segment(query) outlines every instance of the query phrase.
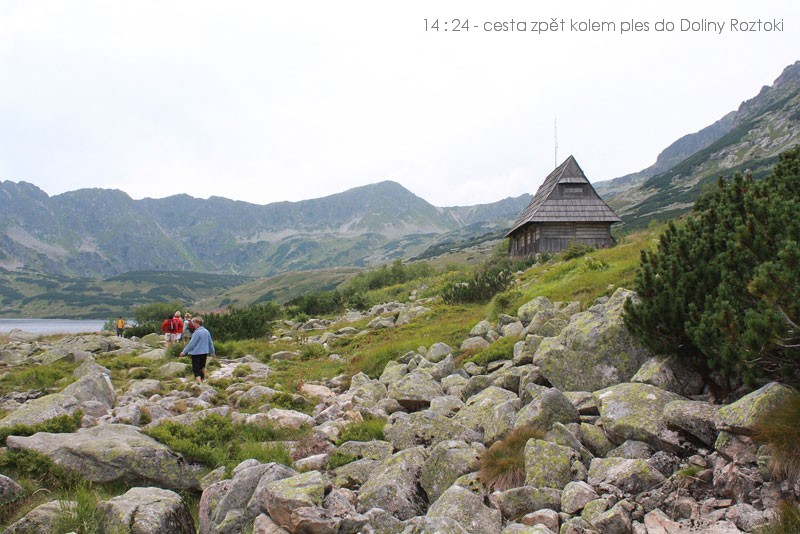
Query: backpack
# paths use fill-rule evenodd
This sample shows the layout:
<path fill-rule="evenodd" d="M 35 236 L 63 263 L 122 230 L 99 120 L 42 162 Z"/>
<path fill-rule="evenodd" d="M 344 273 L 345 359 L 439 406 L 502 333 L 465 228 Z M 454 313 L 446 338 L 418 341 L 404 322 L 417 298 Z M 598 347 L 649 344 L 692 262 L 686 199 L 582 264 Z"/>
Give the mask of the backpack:
<path fill-rule="evenodd" d="M 165 331 L 168 333 L 172 333 L 175 331 L 175 327 L 174 322 L 172 318 L 165 320 L 166 325 L 165 326 Z"/>

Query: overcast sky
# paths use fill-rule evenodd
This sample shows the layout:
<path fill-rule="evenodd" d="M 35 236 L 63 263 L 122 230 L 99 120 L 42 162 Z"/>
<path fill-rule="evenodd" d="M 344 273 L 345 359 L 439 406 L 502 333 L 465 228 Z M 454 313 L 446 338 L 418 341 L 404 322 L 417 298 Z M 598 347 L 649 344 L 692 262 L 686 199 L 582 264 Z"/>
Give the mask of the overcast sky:
<path fill-rule="evenodd" d="M 774 81 L 784 68 L 800 58 L 800 11 L 795 0 L 651 1 L 381 1 L 313 0 L 297 1 L 1 0 L 0 5 L 0 180 L 29 181 L 52 195 L 86 187 L 119 188 L 135 198 L 158 198 L 184 192 L 196 197 L 220 196 L 259 204 L 315 198 L 390 179 L 437 206 L 472 205 L 533 192 L 555 165 L 555 124 L 557 120 L 558 164 L 572 153 L 593 183 L 649 167 L 660 151 L 677 138 L 707 126 Z M 730 20 L 780 22 L 774 31 L 733 31 Z M 681 20 L 724 22 L 721 33 L 708 24 L 683 32 Z M 532 21 L 565 21 L 558 31 L 536 32 Z M 647 29 L 622 33 L 623 22 L 647 23 Z M 516 31 L 486 31 L 513 19 Z M 588 21 L 606 24 L 602 31 L 580 31 Z M 675 23 L 674 31 L 655 31 L 658 21 Z M 470 30 L 452 31 L 456 18 Z"/>

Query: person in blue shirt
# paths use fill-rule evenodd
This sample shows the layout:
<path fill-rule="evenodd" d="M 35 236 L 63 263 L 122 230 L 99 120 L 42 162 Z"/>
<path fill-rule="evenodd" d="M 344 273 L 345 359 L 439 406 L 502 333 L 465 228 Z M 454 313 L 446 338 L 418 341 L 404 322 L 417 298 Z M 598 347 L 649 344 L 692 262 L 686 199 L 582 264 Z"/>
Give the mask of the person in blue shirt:
<path fill-rule="evenodd" d="M 200 385 L 205 379 L 205 369 L 208 355 L 215 356 L 215 349 L 210 332 L 203 326 L 203 321 L 202 317 L 196 316 L 192 318 L 192 323 L 194 330 L 191 339 L 181 352 L 180 357 L 188 354 L 191 358 L 194 377 L 196 382 Z"/>

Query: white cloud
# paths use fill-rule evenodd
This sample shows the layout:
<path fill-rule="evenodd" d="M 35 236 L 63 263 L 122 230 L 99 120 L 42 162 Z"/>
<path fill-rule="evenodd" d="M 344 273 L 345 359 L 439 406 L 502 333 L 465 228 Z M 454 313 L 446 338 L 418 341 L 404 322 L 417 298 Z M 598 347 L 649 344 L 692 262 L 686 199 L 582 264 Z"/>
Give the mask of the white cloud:
<path fill-rule="evenodd" d="M 440 2 L 413 1 L 396 4 L 363 1 L 282 3 L 268 2 L 51 1 L 0 3 L 0 179 L 31 181 L 51 194 L 84 187 L 115 187 L 138 199 L 187 192 L 200 198 L 215 195 L 261 203 L 317 197 L 392 178 L 437 206 L 483 203 L 534 191 L 553 166 L 553 120 L 558 117 L 559 160 L 573 153 L 593 182 L 646 168 L 671 141 L 710 124 L 776 78 L 799 50 L 795 3 L 783 0 L 696 3 L 685 0 L 655 6 L 639 2 Z M 468 17 L 471 23 L 566 19 L 649 22 L 681 19 L 784 18 L 783 33 L 723 34 L 649 31 L 636 34 L 573 33 L 537 35 L 530 32 L 425 32 L 424 18 L 450 21 Z"/>

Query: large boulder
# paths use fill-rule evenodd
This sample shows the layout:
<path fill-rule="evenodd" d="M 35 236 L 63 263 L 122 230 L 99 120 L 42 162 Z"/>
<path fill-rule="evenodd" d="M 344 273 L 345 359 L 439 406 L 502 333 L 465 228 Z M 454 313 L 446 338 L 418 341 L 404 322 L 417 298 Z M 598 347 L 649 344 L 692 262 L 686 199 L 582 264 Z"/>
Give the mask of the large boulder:
<path fill-rule="evenodd" d="M 165 488 L 179 490 L 196 490 L 200 488 L 196 470 L 170 448 L 143 434 L 135 426 L 112 424 L 83 429 L 75 433 L 63 433 L 57 434 L 40 432 L 28 437 L 9 436 L 6 441 L 8 448 L 31 450 L 47 456 L 58 465 L 79 474 L 88 481 L 101 483 L 119 481 L 131 484 L 142 482 Z"/>
<path fill-rule="evenodd" d="M 765 415 L 775 408 L 781 405 L 797 393 L 794 389 L 776 382 L 772 382 L 732 403 L 720 408 L 718 415 L 717 428 L 728 432 L 749 434 L 756 423 L 763 419 Z"/>
<path fill-rule="evenodd" d="M 515 420 L 515 427 L 534 426 L 547 430 L 556 422 L 563 423 L 579 422 L 580 418 L 578 411 L 565 395 L 557 389 L 533 384 L 529 384 L 525 391 L 531 396 L 531 400 L 517 414 Z"/>
<path fill-rule="evenodd" d="M 108 532 L 126 531 L 144 534 L 154 534 L 166 532 L 178 534 L 192 534 L 196 532 L 193 518 L 188 507 L 183 501 L 180 495 L 172 491 L 154 487 L 136 487 L 130 489 L 124 494 L 113 498 L 98 505 L 98 511 L 102 514 L 104 529 Z"/>
<path fill-rule="evenodd" d="M 526 473 L 525 484 L 537 488 L 551 488 L 560 490 L 574 478 L 573 465 L 580 462 L 580 456 L 578 452 L 571 448 L 537 439 L 531 439 L 526 444 L 524 453 L 525 475 Z"/>
<path fill-rule="evenodd" d="M 0 428 L 9 427 L 19 425 L 33 426 L 47 421 L 56 417 L 72 415 L 81 407 L 80 402 L 75 396 L 59 393 L 49 395 L 31 400 L 21 406 L 0 421 Z"/>
<path fill-rule="evenodd" d="M 713 446 L 717 438 L 716 423 L 720 406 L 701 401 L 677 400 L 668 403 L 664 409 L 664 416 L 668 425 L 680 429 L 696 439 L 708 445 Z"/>
<path fill-rule="evenodd" d="M 53 500 L 40 505 L 29 512 L 27 514 L 4 530 L 4 534 L 19 534 L 42 533 L 57 532 L 56 525 L 58 519 L 63 513 L 65 509 L 76 506 L 75 501 L 57 501 Z"/>
<path fill-rule="evenodd" d="M 263 507 L 275 522 L 292 532 L 296 532 L 302 518 L 295 513 L 296 509 L 310 507 L 322 507 L 325 490 L 326 482 L 319 471 L 311 471 L 270 482 L 266 484 L 266 493 L 263 503 Z"/>
<path fill-rule="evenodd" d="M 483 534 L 500 531 L 502 526 L 502 517 L 500 511 L 487 507 L 483 502 L 482 497 L 460 486 L 452 486 L 429 508 L 426 518 L 447 518 L 457 521 L 469 534 Z"/>
<path fill-rule="evenodd" d="M 645 383 L 686 397 L 700 394 L 704 386 L 702 376 L 689 366 L 685 361 L 673 356 L 657 356 L 647 360 L 637 372 L 630 381 L 636 383 Z"/>
<path fill-rule="evenodd" d="M 447 488 L 448 488 L 462 475 L 476 471 L 479 466 L 480 451 L 475 447 L 462 441 L 451 440 L 438 443 L 431 451 L 429 457 L 425 462 L 421 472 L 420 483 L 426 494 L 429 503 L 435 502 Z"/>
<path fill-rule="evenodd" d="M 681 452 L 678 433 L 669 429 L 664 414 L 665 406 L 670 402 L 684 399 L 678 395 L 646 384 L 624 383 L 595 392 L 594 397 L 600 408 L 601 420 L 606 433 L 613 443 L 621 443 L 627 440 L 635 440 L 647 443 L 658 449 L 663 449 L 673 452 Z"/>
<path fill-rule="evenodd" d="M 429 410 L 408 414 L 400 412 L 391 415 L 383 431 L 386 439 L 391 442 L 395 449 L 400 450 L 414 447 L 419 445 L 432 446 L 442 441 L 449 440 L 459 440 L 468 442 L 477 441 L 482 441 L 483 437 L 481 433 L 471 429 L 458 422 L 439 413 Z"/>
<path fill-rule="evenodd" d="M 493 386 L 491 386 L 468 398 L 463 408 L 457 413 L 453 419 L 457 423 L 461 424 L 466 427 L 481 433 L 485 432 L 486 427 L 492 424 L 496 419 L 498 407 L 502 406 L 507 402 L 511 402 L 516 410 L 519 406 L 519 400 L 517 395 L 507 390 Z"/>
<path fill-rule="evenodd" d="M 635 298 L 635 293 L 619 288 L 607 302 L 592 306 L 589 310 L 573 315 L 568 324 L 557 337 L 545 338 L 534 355 L 533 363 L 539 366 L 544 376 L 555 387 L 563 391 L 595 391 L 630 379 L 652 353 L 632 337 L 625 326 L 622 317 L 623 305 L 627 298 Z"/>
<path fill-rule="evenodd" d="M 384 461 L 380 467 L 361 488 L 357 509 L 362 514 L 373 508 L 378 508 L 388 511 L 399 520 L 406 520 L 422 514 L 425 508 L 425 501 L 419 490 L 419 476 L 427 456 L 423 447 L 417 447 L 401 451 Z"/>
<path fill-rule="evenodd" d="M 80 402 L 97 401 L 101 403 L 108 409 L 114 408 L 116 397 L 114 387 L 107 373 L 92 373 L 83 376 L 62 390 L 62 394 L 74 396 Z"/>
<path fill-rule="evenodd" d="M 421 369 L 408 374 L 393 382 L 389 386 L 387 396 L 394 399 L 401 405 L 408 410 L 420 410 L 428 407 L 433 399 L 445 395 L 441 384 L 434 379 L 429 371 Z"/>
<path fill-rule="evenodd" d="M 594 458 L 591 463 L 588 474 L 588 481 L 590 485 L 596 487 L 602 484 L 609 484 L 627 493 L 636 494 L 650 489 L 662 483 L 667 479 L 662 474 L 644 460 L 638 459 L 612 458 Z"/>

